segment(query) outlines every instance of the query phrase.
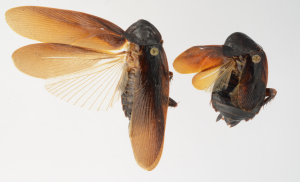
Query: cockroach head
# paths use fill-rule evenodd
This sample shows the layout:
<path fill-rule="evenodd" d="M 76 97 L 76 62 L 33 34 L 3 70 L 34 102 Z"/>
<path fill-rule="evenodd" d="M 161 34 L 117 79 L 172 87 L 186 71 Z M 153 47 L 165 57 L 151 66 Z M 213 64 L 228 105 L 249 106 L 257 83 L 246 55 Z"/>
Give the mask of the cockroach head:
<path fill-rule="evenodd" d="M 254 51 L 258 51 L 258 50 L 262 49 L 262 47 L 245 34 L 240 32 L 235 32 L 228 37 L 225 42 L 222 49 L 224 55 L 229 57 L 238 56 L 245 54 L 248 54 Z"/>
<path fill-rule="evenodd" d="M 126 39 L 131 42 L 142 46 L 158 44 L 161 40 L 161 36 L 158 30 L 149 22 L 145 20 L 138 20 L 137 22 L 133 24 L 126 30 L 125 35 Z"/>

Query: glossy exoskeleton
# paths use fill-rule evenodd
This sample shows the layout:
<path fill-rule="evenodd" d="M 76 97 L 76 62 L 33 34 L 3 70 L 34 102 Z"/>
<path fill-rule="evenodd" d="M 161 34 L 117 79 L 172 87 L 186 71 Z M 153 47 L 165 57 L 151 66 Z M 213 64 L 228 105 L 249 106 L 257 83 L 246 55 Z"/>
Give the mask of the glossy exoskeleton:
<path fill-rule="evenodd" d="M 266 88 L 268 79 L 268 65 L 266 55 L 261 46 L 260 46 L 249 37 L 243 33 L 237 32 L 230 35 L 222 46 L 218 45 L 204 46 L 196 46 L 189 49 L 184 52 L 176 58 L 173 64 L 176 71 L 183 74 L 193 73 L 197 73 L 193 78 L 192 82 L 195 88 L 209 92 L 212 92 L 212 98 L 211 100 L 213 108 L 220 113 L 216 120 L 224 119 L 226 123 L 232 127 L 236 125 L 242 120 L 246 120 L 253 119 L 263 106 L 273 99 L 277 94 L 276 89 Z"/>
<path fill-rule="evenodd" d="M 98 17 L 80 12 L 42 7 L 25 6 L 11 9 L 6 12 L 6 21 L 15 32 L 25 37 L 43 42 L 26 46 L 15 51 L 12 56 L 15 66 L 24 73 L 34 77 L 46 79 L 45 88 L 55 96 L 70 103 L 93 110 L 107 110 L 121 97 L 125 116 L 129 118 L 129 134 L 135 158 L 138 164 L 146 170 L 151 170 L 156 167 L 162 155 L 168 106 L 177 106 L 176 102 L 169 98 L 169 85 L 172 74 L 169 70 L 166 56 L 162 45 L 163 41 L 159 32 L 152 24 L 145 20 L 140 20 L 133 24 L 125 31 L 113 23 Z"/>

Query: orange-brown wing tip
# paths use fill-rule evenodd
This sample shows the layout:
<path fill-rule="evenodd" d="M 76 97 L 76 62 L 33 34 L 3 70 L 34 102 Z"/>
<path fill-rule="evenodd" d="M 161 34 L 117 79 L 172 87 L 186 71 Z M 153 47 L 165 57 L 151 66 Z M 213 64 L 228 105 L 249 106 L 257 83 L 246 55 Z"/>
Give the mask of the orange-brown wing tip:
<path fill-rule="evenodd" d="M 27 75 L 35 77 L 34 75 L 30 73 L 31 72 L 27 70 L 29 69 L 30 70 L 26 64 L 26 60 L 25 62 L 24 59 L 21 58 L 21 54 L 22 56 L 24 52 L 23 50 L 24 50 L 23 48 L 25 47 L 22 47 L 13 52 L 12 57 L 11 55 L 14 64 L 17 69 L 23 73 Z"/>
<path fill-rule="evenodd" d="M 182 53 L 174 60 L 173 65 L 174 69 L 179 73 L 184 74 L 195 73 L 199 71 L 195 62 L 195 57 L 194 53 L 193 56 L 191 53 L 195 51 L 196 47 L 192 47 Z"/>
<path fill-rule="evenodd" d="M 20 7 L 15 7 L 13 8 L 12 8 L 6 11 L 5 16 L 5 18 L 8 18 L 13 11 L 18 8 Z"/>
<path fill-rule="evenodd" d="M 10 9 L 5 12 L 5 19 L 7 19 L 7 17 L 8 17 L 10 13 L 13 8 Z"/>
<path fill-rule="evenodd" d="M 137 148 L 132 145 L 134 156 L 136 161 L 139 166 L 145 170 L 150 171 L 152 171 L 158 164 L 161 158 L 163 150 L 163 144 L 162 147 L 161 146 L 160 150 L 155 160 L 149 163 L 149 160 L 146 159 L 142 157 L 142 159 L 139 154 L 138 148 Z M 131 143 L 133 143 L 132 140 Z"/>
<path fill-rule="evenodd" d="M 138 165 L 145 170 L 150 171 L 154 169 L 158 164 L 162 155 L 163 150 L 164 138 L 164 134 L 160 133 L 156 133 L 152 131 L 147 126 L 146 128 L 142 126 L 142 127 L 138 124 L 137 123 L 133 124 L 132 119 L 129 125 L 129 135 L 135 159 Z"/>
<path fill-rule="evenodd" d="M 192 78 L 192 83 L 195 89 L 196 88 L 198 90 L 204 90 L 208 87 L 205 86 L 201 83 L 199 83 L 199 77 L 201 80 L 201 76 L 198 75 L 202 73 L 201 72 L 197 74 Z"/>
<path fill-rule="evenodd" d="M 150 165 L 145 165 L 145 164 L 139 161 L 135 158 L 136 161 L 139 166 L 143 169 L 148 171 L 152 171 L 158 164 L 160 160 L 161 155 L 158 159 L 159 160 L 156 160 L 153 164 L 149 166 Z"/>
<path fill-rule="evenodd" d="M 19 7 L 15 7 L 10 9 L 6 11 L 5 15 L 5 19 L 7 23 L 13 31 L 14 31 L 18 34 L 22 36 L 15 28 L 19 26 L 16 24 L 14 24 L 14 20 L 16 20 L 20 18 L 20 14 L 18 13 L 22 12 L 19 10 L 27 8 L 30 6 L 21 6 Z"/>
<path fill-rule="evenodd" d="M 7 10 L 5 14 L 5 19 L 7 23 L 12 30 L 14 30 L 14 28 L 12 26 L 10 19 L 12 18 L 12 14 L 15 9 L 16 8 L 12 8 L 8 10 Z"/>
<path fill-rule="evenodd" d="M 219 73 L 219 67 L 217 67 L 206 71 L 197 73 L 193 78 L 192 81 L 193 86 L 197 89 L 200 90 L 205 90 L 207 89 L 215 83 L 218 77 Z"/>
<path fill-rule="evenodd" d="M 210 45 L 208 46 L 195 46 L 190 48 L 178 56 L 175 60 L 173 64 L 175 70 L 180 73 L 184 74 L 200 72 L 200 71 L 210 69 L 222 65 L 227 62 L 229 58 L 225 57 L 222 52 L 222 46 L 218 45 Z"/>

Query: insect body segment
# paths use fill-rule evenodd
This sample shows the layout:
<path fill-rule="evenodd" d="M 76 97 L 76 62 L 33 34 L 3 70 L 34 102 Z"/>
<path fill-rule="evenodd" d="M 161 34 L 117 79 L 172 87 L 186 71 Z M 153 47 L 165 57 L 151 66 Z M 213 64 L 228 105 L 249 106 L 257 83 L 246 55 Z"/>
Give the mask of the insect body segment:
<path fill-rule="evenodd" d="M 125 116 L 129 118 L 129 120 L 131 119 L 132 105 L 133 105 L 134 91 L 135 91 L 134 86 L 135 81 L 137 72 L 140 68 L 139 58 L 140 52 L 140 46 L 136 44 L 132 43 L 130 43 L 128 56 L 127 60 L 128 68 L 128 80 L 123 93 L 121 96 L 122 100 L 123 110 L 125 114 Z"/>
<path fill-rule="evenodd" d="M 237 32 L 230 35 L 226 40 L 223 46 L 214 45 L 212 46 L 196 46 L 189 49 L 177 57 L 174 62 L 173 65 L 176 71 L 180 73 L 197 73 L 192 80 L 194 87 L 200 90 L 205 90 L 212 93 L 212 105 L 216 111 L 220 111 L 220 115 L 217 117 L 217 121 L 223 118 L 228 125 L 233 126 L 237 125 L 242 120 L 246 120 L 253 119 L 260 110 L 260 108 L 276 96 L 276 90 L 274 89 L 266 88 L 268 80 L 268 65 L 266 55 L 261 46 L 260 46 L 249 37 L 242 33 Z"/>

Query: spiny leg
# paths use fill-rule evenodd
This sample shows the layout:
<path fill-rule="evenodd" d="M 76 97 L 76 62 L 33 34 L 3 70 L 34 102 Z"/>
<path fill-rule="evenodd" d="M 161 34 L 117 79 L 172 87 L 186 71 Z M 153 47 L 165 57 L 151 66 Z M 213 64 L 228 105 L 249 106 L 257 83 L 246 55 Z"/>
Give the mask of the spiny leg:
<path fill-rule="evenodd" d="M 176 101 L 169 97 L 169 106 L 172 107 L 177 107 L 178 103 Z M 173 77 L 173 72 L 170 72 L 169 70 L 169 81 L 171 81 Z"/>
<path fill-rule="evenodd" d="M 170 72 L 169 70 L 169 80 L 170 82 L 173 78 L 173 72 Z"/>
<path fill-rule="evenodd" d="M 217 123 L 220 119 L 222 119 L 223 115 L 221 114 L 219 114 L 216 120 Z"/>
<path fill-rule="evenodd" d="M 278 92 L 274 89 L 270 88 L 266 88 L 266 95 L 267 99 L 266 97 L 263 103 L 263 106 L 269 102 L 273 99 L 274 99 L 277 93 Z"/>
<path fill-rule="evenodd" d="M 169 96 L 169 107 L 177 107 L 178 103 L 171 98 Z"/>
<path fill-rule="evenodd" d="M 229 118 L 224 117 L 225 121 L 227 124 L 228 125 L 231 127 L 233 127 L 240 123 L 241 120 L 233 120 Z"/>

